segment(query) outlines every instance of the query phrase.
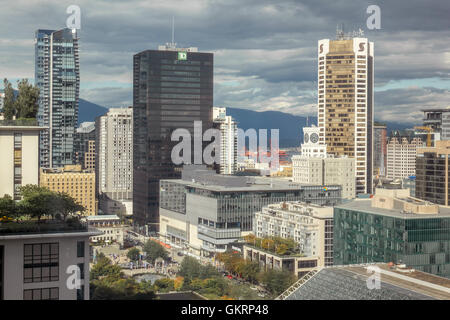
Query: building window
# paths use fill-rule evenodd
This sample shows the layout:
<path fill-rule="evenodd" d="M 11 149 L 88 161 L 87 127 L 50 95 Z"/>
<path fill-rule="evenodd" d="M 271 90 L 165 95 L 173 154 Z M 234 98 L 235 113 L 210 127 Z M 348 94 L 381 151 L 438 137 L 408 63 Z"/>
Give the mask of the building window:
<path fill-rule="evenodd" d="M 84 300 L 84 285 L 81 285 L 81 288 L 77 289 L 77 300 Z"/>
<path fill-rule="evenodd" d="M 23 300 L 58 300 L 59 298 L 59 288 L 55 287 L 56 288 L 46 288 L 30 289 L 24 290 L 23 295 Z"/>
<path fill-rule="evenodd" d="M 42 244 L 24 244 L 24 283 L 38 282 L 59 281 L 59 243 L 44 243 Z"/>
<path fill-rule="evenodd" d="M 83 241 L 77 241 L 77 257 L 82 257 L 86 256 L 84 255 L 85 247 L 85 242 Z"/>
<path fill-rule="evenodd" d="M 80 270 L 80 279 L 83 280 L 84 278 L 84 263 L 81 263 L 77 264 L 77 265 Z"/>

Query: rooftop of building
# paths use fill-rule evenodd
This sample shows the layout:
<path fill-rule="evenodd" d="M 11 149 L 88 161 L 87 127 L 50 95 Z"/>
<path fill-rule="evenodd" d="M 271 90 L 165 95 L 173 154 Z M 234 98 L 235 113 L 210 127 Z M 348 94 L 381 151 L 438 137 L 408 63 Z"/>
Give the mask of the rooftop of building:
<path fill-rule="evenodd" d="M 61 168 L 41 168 L 42 172 L 42 173 L 49 174 L 56 174 L 69 173 L 90 174 L 95 174 L 94 170 L 90 169 L 83 169 L 81 165 L 67 165 Z"/>
<path fill-rule="evenodd" d="M 298 214 L 299 215 L 306 215 L 318 218 L 333 218 L 333 206 L 328 206 L 308 203 L 300 201 L 288 201 L 274 204 L 270 204 L 263 208 L 278 210 L 282 212 Z"/>
<path fill-rule="evenodd" d="M 116 215 L 94 215 L 92 216 L 87 216 L 85 217 L 88 222 L 96 221 L 111 220 L 120 220 L 120 218 Z"/>
<path fill-rule="evenodd" d="M 38 130 L 43 130 L 47 128 L 45 127 L 39 126 L 37 121 L 38 120 L 34 119 L 29 118 L 31 119 L 14 119 L 12 120 L 0 119 L 0 130 L 29 130 L 33 131 Z"/>
<path fill-rule="evenodd" d="M 179 183 L 184 185 L 212 191 L 263 191 L 286 190 L 298 190 L 303 188 L 324 189 L 324 186 L 303 184 L 291 182 L 285 179 L 274 178 L 268 177 L 220 175 L 215 173 L 215 171 L 207 169 L 203 166 L 195 168 L 186 165 L 183 169 L 181 179 L 172 179 L 160 180 L 162 181 Z M 331 185 L 326 186 L 327 190 L 332 191 L 338 190 L 342 187 L 338 185 Z"/>
<path fill-rule="evenodd" d="M 335 206 L 335 208 L 346 209 L 362 212 L 378 215 L 380 215 L 397 218 L 408 219 L 422 219 L 445 218 L 450 218 L 450 207 L 439 206 L 439 212 L 435 214 L 420 214 L 408 213 L 399 209 L 390 209 L 375 207 L 372 206 L 372 199 L 354 199 L 354 200 L 343 203 Z"/>
<path fill-rule="evenodd" d="M 79 128 L 76 129 L 76 132 L 79 133 L 89 133 L 94 131 L 95 129 L 95 122 L 84 122 L 80 124 Z"/>
<path fill-rule="evenodd" d="M 422 109 L 420 110 L 424 112 L 424 113 L 429 112 L 450 112 L 450 106 L 449 106 L 445 108 L 434 108 L 426 109 Z"/>
<path fill-rule="evenodd" d="M 338 266 L 334 266 L 321 268 L 301 279 L 289 289 L 280 298 L 286 300 L 437 300 L 446 300 L 450 299 L 450 279 L 440 277 L 415 270 L 384 263 L 378 264 Z M 370 289 L 368 286 L 369 277 L 373 276 L 373 271 L 369 270 L 368 267 L 378 267 L 380 278 L 379 287 Z"/>
<path fill-rule="evenodd" d="M 0 223 L 0 240 L 5 239 L 9 239 L 14 236 L 18 236 L 23 237 L 23 236 L 36 237 L 36 235 L 62 234 L 67 233 L 85 233 L 89 231 L 88 226 L 86 223 L 79 221 L 65 221 L 54 219 L 49 219 L 38 222 L 35 220 L 28 220 L 16 222 L 17 221 L 4 222 Z"/>

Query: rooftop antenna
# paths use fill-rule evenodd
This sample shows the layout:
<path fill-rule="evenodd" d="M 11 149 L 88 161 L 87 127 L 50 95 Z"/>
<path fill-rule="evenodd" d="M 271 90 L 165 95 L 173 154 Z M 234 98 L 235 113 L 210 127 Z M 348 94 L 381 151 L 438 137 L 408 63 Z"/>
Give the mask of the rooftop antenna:
<path fill-rule="evenodd" d="M 174 15 L 172 18 L 172 44 L 174 44 Z"/>
<path fill-rule="evenodd" d="M 166 46 L 170 48 L 175 49 L 176 47 L 176 43 L 174 43 L 174 15 L 172 18 L 172 36 L 171 43 L 166 43 Z"/>

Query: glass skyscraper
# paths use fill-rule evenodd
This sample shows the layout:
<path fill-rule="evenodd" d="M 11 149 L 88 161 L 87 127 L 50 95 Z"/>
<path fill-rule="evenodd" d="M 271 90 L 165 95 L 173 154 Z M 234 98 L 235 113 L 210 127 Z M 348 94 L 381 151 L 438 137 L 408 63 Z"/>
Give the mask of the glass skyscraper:
<path fill-rule="evenodd" d="M 134 55 L 133 102 L 134 144 L 133 212 L 133 217 L 140 226 L 148 225 L 151 231 L 157 231 L 159 220 L 159 181 L 163 179 L 180 178 L 179 168 L 171 161 L 171 150 L 178 142 L 171 142 L 171 133 L 178 128 L 185 128 L 193 135 L 194 121 L 202 121 L 202 131 L 212 127 L 213 83 L 213 54 L 197 52 L 197 48 L 177 48 L 173 45 L 160 46 L 158 50 L 147 50 Z"/>
<path fill-rule="evenodd" d="M 35 83 L 40 90 L 38 121 L 39 125 L 49 127 L 41 133 L 40 148 L 40 166 L 48 168 L 59 167 L 73 163 L 74 156 L 73 151 L 74 136 L 78 118 L 80 80 L 79 69 L 79 59 L 78 38 L 76 32 L 66 28 L 58 31 L 37 29 L 35 36 Z"/>

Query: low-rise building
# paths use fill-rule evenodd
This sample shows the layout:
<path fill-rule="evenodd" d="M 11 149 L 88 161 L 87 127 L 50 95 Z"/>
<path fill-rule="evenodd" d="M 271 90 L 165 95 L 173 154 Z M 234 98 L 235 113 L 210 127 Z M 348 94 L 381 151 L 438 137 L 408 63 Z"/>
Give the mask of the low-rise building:
<path fill-rule="evenodd" d="M 93 215 L 97 214 L 97 204 L 95 188 L 95 171 L 88 169 L 82 169 L 81 165 L 67 165 L 63 168 L 45 169 L 41 167 L 40 180 L 40 186 L 46 187 L 52 191 L 63 193 L 67 193 L 77 201 L 77 203 L 85 207 L 84 215 Z"/>
<path fill-rule="evenodd" d="M 243 246 L 244 255 L 244 259 L 256 262 L 266 271 L 271 269 L 287 271 L 294 273 L 299 278 L 318 267 L 318 256 L 312 256 L 306 257 L 303 255 L 282 255 L 250 245 L 247 244 Z"/>
<path fill-rule="evenodd" d="M 450 278 L 450 208 L 411 197 L 409 189 L 376 188 L 376 193 L 372 199 L 359 199 L 346 203 L 338 205 L 334 208 L 334 265 L 385 262 L 401 263 L 418 270 Z"/>
<path fill-rule="evenodd" d="M 287 239 L 293 239 L 299 246 L 300 252 L 307 257 L 316 257 L 318 266 L 333 265 L 333 207 L 310 204 L 298 201 L 299 202 L 284 202 L 276 204 L 270 204 L 255 214 L 254 225 L 254 233 L 258 238 L 271 237 L 279 237 Z"/>
<path fill-rule="evenodd" d="M 333 205 L 341 202 L 341 187 L 336 185 L 323 186 L 303 185 L 280 179 L 261 177 L 231 176 L 220 175 L 202 166 L 188 166 L 183 169 L 182 179 L 160 180 L 160 235 L 162 239 L 181 245 L 185 245 L 198 254 L 208 255 L 218 252 L 223 252 L 242 237 L 252 232 L 254 215 L 268 204 L 286 201 L 299 201 L 327 205 Z"/>
<path fill-rule="evenodd" d="M 89 228 L 95 228 L 100 234 L 90 237 L 91 242 L 95 243 L 100 242 L 112 243 L 116 243 L 123 247 L 124 237 L 124 227 L 117 215 L 98 215 L 94 216 L 87 216 L 86 218 Z"/>

